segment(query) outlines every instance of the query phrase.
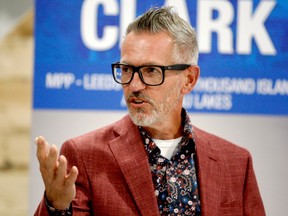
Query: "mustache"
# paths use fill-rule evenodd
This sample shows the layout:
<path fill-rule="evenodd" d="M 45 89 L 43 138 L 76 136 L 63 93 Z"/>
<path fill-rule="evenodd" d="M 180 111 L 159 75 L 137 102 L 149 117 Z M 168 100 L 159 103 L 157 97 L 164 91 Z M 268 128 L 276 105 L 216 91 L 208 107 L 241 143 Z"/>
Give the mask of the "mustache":
<path fill-rule="evenodd" d="M 148 95 L 141 92 L 132 92 L 132 93 L 128 95 L 127 100 L 128 101 L 130 101 L 131 98 L 134 98 L 143 100 L 150 103 L 154 103 L 154 102 Z"/>

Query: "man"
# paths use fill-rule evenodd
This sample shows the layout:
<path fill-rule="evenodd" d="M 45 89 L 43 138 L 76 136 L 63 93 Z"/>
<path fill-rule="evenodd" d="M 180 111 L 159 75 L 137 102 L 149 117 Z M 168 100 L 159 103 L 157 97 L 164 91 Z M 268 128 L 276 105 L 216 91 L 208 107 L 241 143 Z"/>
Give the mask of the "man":
<path fill-rule="evenodd" d="M 146 215 L 202 215 L 206 216 L 219 215 L 246 215 L 261 216 L 265 215 L 264 209 L 253 170 L 251 157 L 248 151 L 220 138 L 205 132 L 193 126 L 188 115 L 182 105 L 184 95 L 191 92 L 197 81 L 200 71 L 197 65 L 198 51 L 195 30 L 168 7 L 152 8 L 129 25 L 121 49 L 121 58 L 120 62 L 112 64 L 113 78 L 122 85 L 128 109 L 130 114 L 117 122 L 105 127 L 67 141 L 62 146 L 59 158 L 56 146 L 51 146 L 41 137 L 36 138 L 37 150 L 37 155 L 40 165 L 40 169 L 45 186 L 45 194 L 34 215 Z"/>

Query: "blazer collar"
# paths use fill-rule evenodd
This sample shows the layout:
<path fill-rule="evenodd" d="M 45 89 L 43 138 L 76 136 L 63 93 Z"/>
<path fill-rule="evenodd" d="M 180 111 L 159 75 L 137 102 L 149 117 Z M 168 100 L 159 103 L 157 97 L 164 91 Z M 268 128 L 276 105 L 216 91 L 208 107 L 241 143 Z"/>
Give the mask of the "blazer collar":
<path fill-rule="evenodd" d="M 114 140 L 110 141 L 109 146 L 114 155 L 125 178 L 129 188 L 140 211 L 141 215 L 159 215 L 159 212 L 156 197 L 154 193 L 154 188 L 152 180 L 151 172 L 149 164 L 147 155 L 141 138 L 137 126 L 135 126 L 128 115 L 116 126 L 115 131 L 118 135 Z"/>

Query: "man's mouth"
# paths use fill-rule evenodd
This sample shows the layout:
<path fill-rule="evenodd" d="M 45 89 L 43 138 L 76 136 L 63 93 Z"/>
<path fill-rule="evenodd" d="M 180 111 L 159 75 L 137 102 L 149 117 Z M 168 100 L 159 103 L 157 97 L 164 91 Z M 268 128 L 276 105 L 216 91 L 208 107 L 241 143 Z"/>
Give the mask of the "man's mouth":
<path fill-rule="evenodd" d="M 136 104 L 140 104 L 144 103 L 144 101 L 140 99 L 135 99 L 131 101 Z"/>
<path fill-rule="evenodd" d="M 130 103 L 137 104 L 137 105 L 145 103 L 145 101 L 143 99 L 133 98 L 130 100 Z"/>
<path fill-rule="evenodd" d="M 142 105 L 149 103 L 149 98 L 144 95 L 140 96 L 142 95 L 138 95 L 132 94 L 128 97 L 128 101 L 126 101 L 130 104 L 135 106 L 136 107 L 142 107 Z"/>

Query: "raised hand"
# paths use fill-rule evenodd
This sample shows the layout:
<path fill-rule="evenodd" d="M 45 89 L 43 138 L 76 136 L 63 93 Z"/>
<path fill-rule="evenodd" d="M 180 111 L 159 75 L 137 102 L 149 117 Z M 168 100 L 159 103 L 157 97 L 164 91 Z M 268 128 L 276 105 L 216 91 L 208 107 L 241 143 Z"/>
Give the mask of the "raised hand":
<path fill-rule="evenodd" d="M 69 172 L 67 172 L 67 162 L 66 158 L 62 154 L 59 158 L 57 147 L 54 145 L 49 145 L 44 138 L 40 136 L 35 139 L 35 142 L 37 146 L 37 156 L 40 166 L 40 170 L 45 187 L 46 196 L 48 200 L 54 208 L 61 210 L 67 208 L 72 201 L 76 194 L 75 180 L 77 179 L 78 171 L 77 167 L 73 166 Z"/>

